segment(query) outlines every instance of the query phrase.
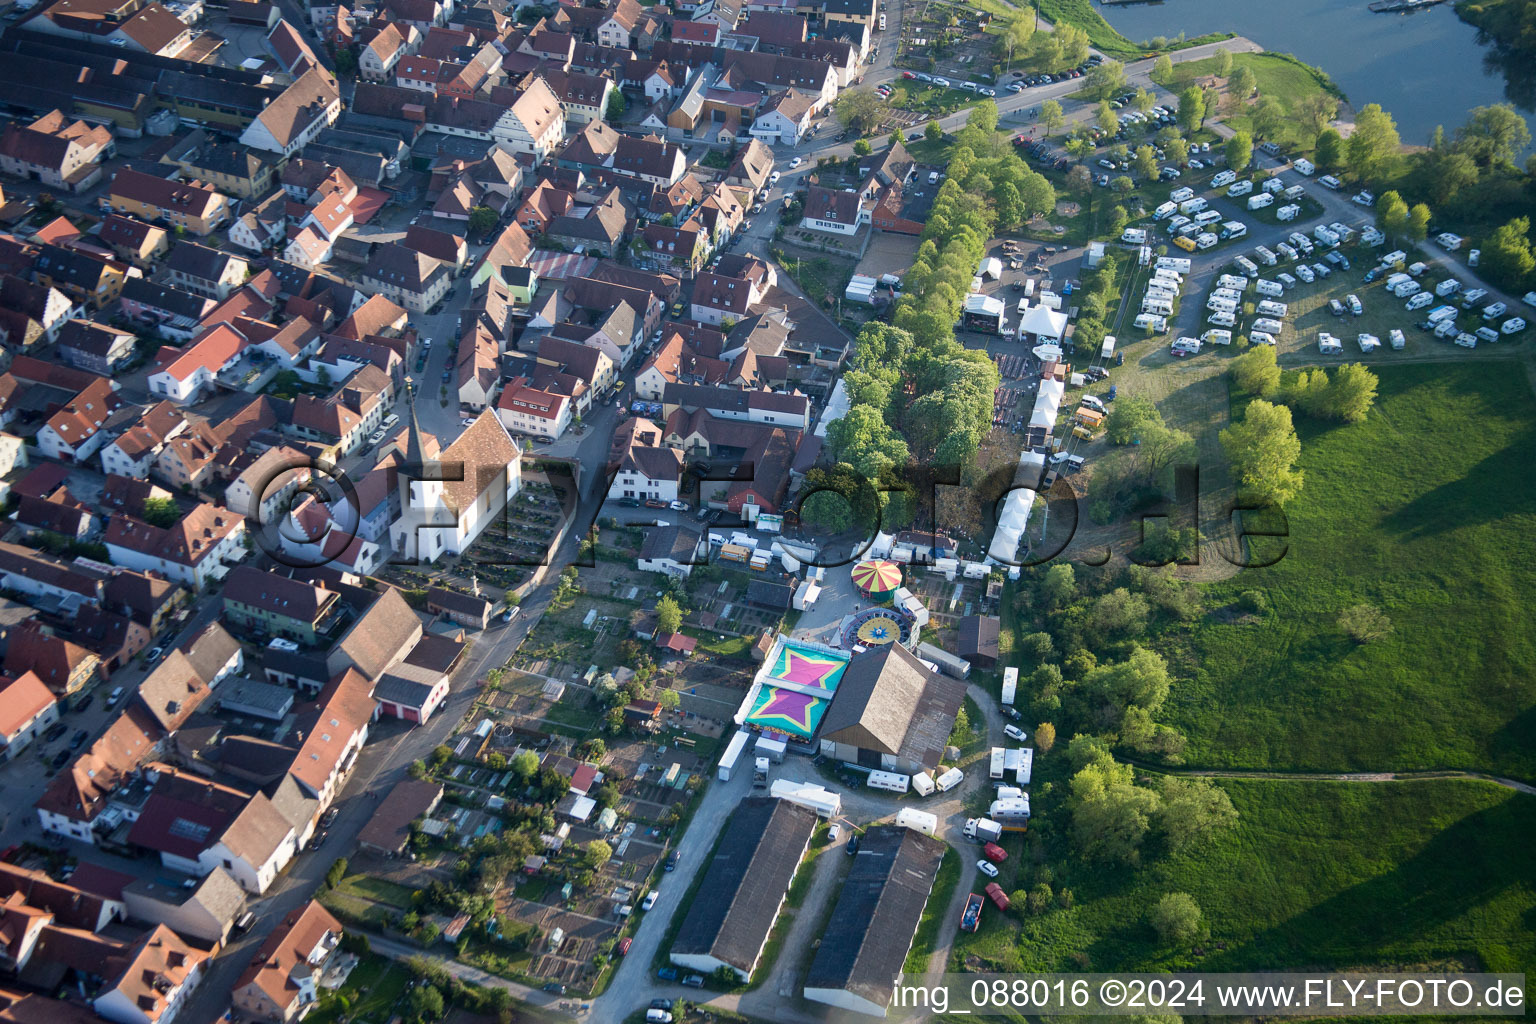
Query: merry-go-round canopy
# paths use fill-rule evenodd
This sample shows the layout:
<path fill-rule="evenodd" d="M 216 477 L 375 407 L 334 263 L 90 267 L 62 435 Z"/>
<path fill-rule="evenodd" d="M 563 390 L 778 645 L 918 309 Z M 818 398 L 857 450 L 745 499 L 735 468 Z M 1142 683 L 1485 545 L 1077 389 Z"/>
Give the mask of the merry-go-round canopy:
<path fill-rule="evenodd" d="M 869 594 L 886 594 L 898 588 L 902 582 L 902 573 L 899 565 L 892 561 L 877 559 L 867 559 L 856 564 L 852 571 L 852 581 L 862 592 Z"/>

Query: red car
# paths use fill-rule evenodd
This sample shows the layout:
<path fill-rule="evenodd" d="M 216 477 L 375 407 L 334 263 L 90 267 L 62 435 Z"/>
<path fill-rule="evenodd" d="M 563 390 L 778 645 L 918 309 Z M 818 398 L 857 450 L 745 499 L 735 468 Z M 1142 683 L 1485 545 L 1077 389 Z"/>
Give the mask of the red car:
<path fill-rule="evenodd" d="M 908 71 L 903 71 L 901 77 L 906 80 L 916 80 L 916 74 L 912 72 Z"/>
<path fill-rule="evenodd" d="M 987 884 L 984 891 L 998 909 L 1004 911 L 1008 910 L 1010 903 L 1009 897 L 996 882 Z"/>
<path fill-rule="evenodd" d="M 632 945 L 632 937 L 626 937 L 620 941 L 617 948 L 620 956 L 626 956 Z"/>
<path fill-rule="evenodd" d="M 984 856 L 989 860 L 995 863 L 1003 863 L 1007 858 L 1007 852 L 994 843 L 989 843 L 984 844 L 983 851 Z"/>

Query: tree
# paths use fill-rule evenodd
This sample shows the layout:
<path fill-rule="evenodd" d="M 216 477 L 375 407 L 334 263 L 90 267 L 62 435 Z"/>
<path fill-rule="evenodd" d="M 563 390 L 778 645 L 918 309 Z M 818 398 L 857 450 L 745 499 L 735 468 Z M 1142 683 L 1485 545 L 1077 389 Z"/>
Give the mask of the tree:
<path fill-rule="evenodd" d="M 1428 229 L 1432 216 L 1430 208 L 1425 203 L 1416 203 L 1410 210 L 1407 232 L 1410 239 L 1421 242 L 1427 237 Z"/>
<path fill-rule="evenodd" d="M 1108 233 L 1114 237 L 1119 237 L 1124 230 L 1129 221 L 1129 214 L 1123 205 L 1116 205 L 1111 209 L 1107 226 Z M 1129 179 L 1122 176 L 1116 181 L 1129 181 Z"/>
<path fill-rule="evenodd" d="M 1333 374 L 1328 386 L 1325 399 L 1326 413 L 1332 418 L 1352 423 L 1364 421 L 1377 395 L 1378 377 L 1363 365 L 1351 363 L 1339 367 Z"/>
<path fill-rule="evenodd" d="M 1457 147 L 1484 169 L 1502 165 L 1513 165 L 1516 159 L 1531 143 L 1531 133 L 1524 120 L 1512 105 L 1506 104 L 1476 107 L 1471 110 L 1467 121 L 1457 132 Z"/>
<path fill-rule="evenodd" d="M 1391 159 L 1395 157 L 1402 143 L 1393 118 L 1377 104 L 1371 102 L 1357 113 L 1354 131 L 1346 143 L 1346 152 L 1350 169 L 1361 178 L 1369 180 L 1378 177 Z"/>
<path fill-rule="evenodd" d="M 1523 290 L 1536 268 L 1536 258 L 1533 254 L 1529 238 L 1530 217 L 1517 217 L 1496 229 L 1484 240 L 1480 262 L 1486 276 L 1495 283 L 1515 291 Z"/>
<path fill-rule="evenodd" d="M 1233 383 L 1242 391 L 1262 398 L 1273 394 L 1279 386 L 1281 377 L 1274 346 L 1255 346 L 1232 361 L 1231 372 Z"/>
<path fill-rule="evenodd" d="M 144 500 L 141 510 L 140 518 L 151 525 L 163 528 L 171 527 L 180 521 L 182 517 L 179 509 L 174 500 L 170 498 L 151 497 Z"/>
<path fill-rule="evenodd" d="M 1035 736 L 1035 747 L 1041 755 L 1045 755 L 1053 748 L 1056 736 L 1055 726 L 1049 722 L 1043 722 L 1037 725 Z"/>
<path fill-rule="evenodd" d="M 1249 119 L 1254 137 L 1265 140 L 1273 139 L 1281 130 L 1287 119 L 1285 108 L 1274 98 L 1265 96 L 1261 98 L 1249 113 Z"/>
<path fill-rule="evenodd" d="M 1136 148 L 1133 166 L 1137 174 L 1145 180 L 1154 180 L 1158 174 L 1158 168 L 1155 149 L 1150 145 L 1144 144 Z"/>
<path fill-rule="evenodd" d="M 1115 444 L 1129 444 L 1136 440 L 1151 426 L 1161 426 L 1163 422 L 1161 415 L 1151 400 L 1144 395 L 1128 395 L 1113 404 L 1105 422 L 1108 439 Z"/>
<path fill-rule="evenodd" d="M 1108 99 L 1099 101 L 1096 118 L 1098 127 L 1108 133 L 1114 133 L 1118 127 L 1118 114 Z"/>
<path fill-rule="evenodd" d="M 1101 709 L 1108 712 L 1135 706 L 1152 713 L 1158 711 L 1166 700 L 1171 686 L 1171 681 L 1164 658 L 1152 651 L 1133 644 L 1130 656 L 1124 661 L 1096 666 L 1084 674 L 1080 684 L 1083 694 L 1100 705 Z M 1118 628 L 1112 631 L 1122 633 L 1143 628 L 1148 611 L 1146 599 L 1140 594 L 1131 595 L 1121 588 L 1114 593 L 1120 594 L 1118 613 L 1129 622 L 1131 629 Z"/>
<path fill-rule="evenodd" d="M 1111 188 L 1118 193 L 1129 194 L 1135 189 L 1135 181 L 1128 175 L 1118 175 L 1111 182 Z M 1118 235 L 1125 225 L 1123 219 L 1117 228 L 1111 228 L 1110 234 Z M 1123 211 L 1123 207 L 1117 205 L 1116 210 Z"/>
<path fill-rule="evenodd" d="M 680 704 L 680 697 L 676 690 L 668 688 L 660 691 L 657 697 L 657 701 L 663 709 L 670 710 L 676 709 Z"/>
<path fill-rule="evenodd" d="M 1363 645 L 1375 640 L 1381 639 L 1392 633 L 1392 621 L 1378 608 L 1370 604 L 1362 603 L 1347 608 L 1340 614 L 1338 622 L 1341 629 L 1357 643 Z"/>
<path fill-rule="evenodd" d="M 620 90 L 614 88 L 609 97 L 606 108 L 606 119 L 611 122 L 616 122 L 621 119 L 627 108 L 627 100 Z"/>
<path fill-rule="evenodd" d="M 523 751 L 512 758 L 509 766 L 516 779 L 525 784 L 535 776 L 539 767 L 539 760 L 538 755 L 530 751 Z"/>
<path fill-rule="evenodd" d="M 1048 568 L 1041 583 L 1041 594 L 1049 607 L 1056 608 L 1066 607 L 1076 596 L 1076 588 L 1075 571 L 1072 565 L 1064 562 L 1056 562 Z"/>
<path fill-rule="evenodd" d="M 1386 191 L 1378 198 L 1376 206 L 1376 224 L 1389 238 L 1396 239 L 1404 237 L 1407 232 L 1410 214 L 1408 205 L 1397 191 Z"/>
<path fill-rule="evenodd" d="M 337 858 L 327 871 L 325 878 L 327 888 L 335 888 L 347 874 L 348 862 L 346 858 Z"/>
<path fill-rule="evenodd" d="M 1046 137 L 1050 137 L 1060 130 L 1064 122 L 1063 108 L 1058 100 L 1050 99 L 1040 105 L 1039 121 Z"/>
<path fill-rule="evenodd" d="M 1203 124 L 1206 114 L 1206 105 L 1203 91 L 1195 87 L 1186 88 L 1179 96 L 1177 116 L 1178 122 L 1186 131 L 1192 132 L 1198 130 Z"/>
<path fill-rule="evenodd" d="M 1319 168 L 1329 171 L 1335 171 L 1341 168 L 1345 155 L 1344 140 L 1338 131 L 1330 127 L 1325 129 L 1318 134 L 1315 145 L 1314 162 Z"/>
<path fill-rule="evenodd" d="M 1230 827 L 1236 823 L 1238 816 L 1226 791 L 1209 779 L 1168 776 L 1161 777 L 1159 787 L 1162 798 L 1162 808 L 1157 822 L 1171 850 L 1176 851 L 1189 847 L 1220 830 Z"/>
<path fill-rule="evenodd" d="M 1143 87 L 1138 87 L 1132 99 L 1132 104 L 1136 110 L 1142 113 L 1148 113 L 1156 104 L 1156 97 L 1152 92 Z"/>
<path fill-rule="evenodd" d="M 1254 94 L 1257 88 L 1257 81 L 1255 73 L 1246 64 L 1237 68 L 1228 81 L 1229 94 L 1240 104 L 1245 104 Z"/>
<path fill-rule="evenodd" d="M 855 155 L 861 157 L 869 155 L 872 151 L 872 145 L 867 139 L 861 138 L 854 142 L 853 150 Z"/>
<path fill-rule="evenodd" d="M 870 88 L 862 87 L 843 91 L 836 102 L 836 115 L 843 126 L 858 136 L 868 135 L 877 129 L 886 112 L 886 103 Z"/>
<path fill-rule="evenodd" d="M 1217 77 L 1224 78 L 1231 74 L 1233 66 L 1233 57 L 1230 51 L 1223 47 L 1218 47 L 1214 54 L 1214 72 Z"/>
<path fill-rule="evenodd" d="M 997 40 L 997 48 L 1010 66 L 1016 55 L 1027 50 L 1036 30 L 1035 17 L 1032 11 L 1026 9 L 1015 12 L 1008 18 Z"/>
<path fill-rule="evenodd" d="M 1083 63 L 1087 58 L 1090 45 L 1086 31 L 1069 23 L 1058 23 L 1050 34 L 1061 46 L 1061 63 L 1058 67 L 1072 67 Z"/>
<path fill-rule="evenodd" d="M 1192 896 L 1186 893 L 1177 892 L 1164 895 L 1153 907 L 1149 919 L 1160 939 L 1167 945 L 1180 945 L 1189 943 L 1199 936 L 1202 916 L 1200 908 Z"/>
<path fill-rule="evenodd" d="M 1076 160 L 1083 160 L 1092 153 L 1095 147 L 1092 139 L 1086 135 L 1074 134 L 1063 146 L 1070 156 Z"/>
<path fill-rule="evenodd" d="M 1029 913 L 1033 915 L 1040 915 L 1050 908 L 1054 901 L 1054 893 L 1048 883 L 1040 882 L 1028 892 L 1026 899 L 1026 906 Z"/>
<path fill-rule="evenodd" d="M 942 140 L 943 136 L 943 130 L 938 121 L 932 120 L 925 125 L 924 132 L 925 139 L 930 142 L 938 142 Z"/>
<path fill-rule="evenodd" d="M 335 52 L 334 56 L 337 75 L 344 77 L 354 77 L 358 70 L 358 64 L 357 57 L 350 48 L 338 48 Z"/>
<path fill-rule="evenodd" d="M 1152 82 L 1165 87 L 1173 80 L 1173 64 L 1170 56 L 1165 53 L 1156 58 L 1149 76 Z"/>
<path fill-rule="evenodd" d="M 431 763 L 434 768 L 439 768 L 449 760 L 452 756 L 452 749 L 446 745 L 440 744 L 434 748 L 430 755 Z"/>
<path fill-rule="evenodd" d="M 1176 137 L 1168 142 L 1165 148 L 1165 154 L 1171 163 L 1181 166 L 1187 166 L 1189 159 L 1189 144 L 1183 137 Z"/>
<path fill-rule="evenodd" d="M 1119 764 L 1107 756 L 1086 765 L 1072 777 L 1070 803 L 1073 841 L 1086 857 L 1135 864 L 1139 859 L 1139 849 L 1159 808 L 1160 798 L 1154 791 L 1137 788 L 1133 781 L 1133 771 L 1129 765 Z"/>
<path fill-rule="evenodd" d="M 473 234 L 482 235 L 491 231 L 497 226 L 499 219 L 495 211 L 485 205 L 476 205 L 469 213 L 467 221 L 468 230 Z"/>
<path fill-rule="evenodd" d="M 596 871 L 609 861 L 612 855 L 612 848 L 608 843 L 600 839 L 594 839 L 583 845 L 582 852 L 582 863 L 590 870 Z"/>
<path fill-rule="evenodd" d="M 444 999 L 442 993 L 433 985 L 420 985 L 410 991 L 407 1001 L 410 1017 L 419 1024 L 430 1024 L 442 1020 L 444 1012 Z"/>
<path fill-rule="evenodd" d="M 1127 83 L 1125 67 L 1121 62 L 1113 59 L 1107 59 L 1088 73 L 1084 87 L 1091 95 L 1095 95 L 1102 99 L 1107 99 L 1117 95 L 1124 91 Z"/>
<path fill-rule="evenodd" d="M 1293 467 L 1300 454 L 1300 442 L 1296 435 L 1289 408 L 1272 404 L 1262 399 L 1255 399 L 1246 409 L 1242 420 L 1220 431 L 1219 439 L 1241 485 L 1249 495 L 1266 504 L 1282 505 L 1298 494 L 1304 475 Z"/>
<path fill-rule="evenodd" d="M 658 634 L 675 634 L 681 627 L 683 615 L 682 610 L 675 598 L 669 594 L 664 596 L 657 602 L 656 609 L 658 616 Z"/>
<path fill-rule="evenodd" d="M 1066 183 L 1068 190 L 1081 193 L 1090 191 L 1092 183 L 1092 175 L 1086 167 L 1080 164 L 1074 166 L 1068 171 Z"/>
<path fill-rule="evenodd" d="M 1294 119 L 1306 136 L 1315 139 L 1331 124 L 1337 114 L 1338 106 L 1338 98 L 1323 92 L 1316 92 L 1309 95 L 1297 105 L 1293 112 Z"/>
<path fill-rule="evenodd" d="M 1228 168 L 1235 172 L 1240 172 L 1248 167 L 1252 159 L 1253 139 L 1247 132 L 1237 131 L 1224 145 Z"/>

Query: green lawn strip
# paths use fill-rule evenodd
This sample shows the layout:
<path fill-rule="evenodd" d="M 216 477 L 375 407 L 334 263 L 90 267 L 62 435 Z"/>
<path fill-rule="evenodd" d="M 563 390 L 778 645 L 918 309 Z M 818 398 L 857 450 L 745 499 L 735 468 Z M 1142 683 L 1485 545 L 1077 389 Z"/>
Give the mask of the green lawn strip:
<path fill-rule="evenodd" d="M 391 960 L 379 955 L 366 955 L 356 966 L 341 989 L 335 992 L 324 991 L 315 1009 L 305 1019 L 312 1024 L 333 1024 L 345 1014 L 348 1020 L 383 1022 L 391 1018 L 393 1008 L 403 994 L 410 979 L 410 974 Z"/>
<path fill-rule="evenodd" d="M 411 909 L 413 905 L 412 899 L 415 891 L 409 887 L 365 874 L 354 874 L 343 878 L 335 891 L 380 903 L 387 904 L 403 911 Z"/>
<path fill-rule="evenodd" d="M 941 860 L 933 888 L 930 893 L 903 968 L 904 973 L 910 975 L 925 975 L 942 924 L 960 879 L 962 856 L 952 848 L 947 848 Z"/>
<path fill-rule="evenodd" d="M 718 657 L 742 660 L 746 660 L 753 641 L 749 638 L 731 634 L 722 634 L 685 625 L 682 631 L 685 635 L 690 636 L 699 641 L 698 647 Z"/>
<path fill-rule="evenodd" d="M 1381 387 L 1376 407 L 1363 424 L 1343 425 L 1297 416 L 1304 489 L 1286 509 L 1286 555 L 1269 568 L 1248 569 L 1205 589 L 1207 615 L 1154 640 L 1177 679 L 1163 717 L 1189 737 L 1187 765 L 1305 770 L 1470 769 L 1536 779 L 1536 678 L 1536 622 L 1529 614 L 1528 595 L 1536 591 L 1536 562 L 1523 556 L 1536 520 L 1536 486 L 1526 464 L 1536 438 L 1536 411 L 1526 375 L 1516 365 L 1392 365 L 1375 364 Z M 1360 603 L 1374 604 L 1393 620 L 1393 633 L 1364 647 L 1351 642 L 1336 624 L 1341 610 Z M 1230 620 L 1223 611 L 1250 588 L 1265 593 L 1271 610 L 1258 620 Z M 1426 458 L 1435 450 L 1455 456 L 1443 459 Z"/>
<path fill-rule="evenodd" d="M 1460 780 L 1379 783 L 1221 779 L 1241 817 L 1236 825 L 1198 848 L 1171 856 L 1148 849 L 1141 870 L 1081 862 L 1070 852 L 1066 820 L 1050 831 L 1055 884 L 1073 889 L 1074 905 L 993 928 L 994 914 L 977 935 L 960 934 L 956 954 L 979 956 L 986 970 L 1103 971 L 1342 969 L 1443 964 L 1452 970 L 1526 970 L 1536 959 L 1536 935 L 1529 923 L 1536 911 L 1536 891 L 1529 869 L 1529 836 L 1536 833 L 1536 800 L 1488 783 Z M 1148 909 L 1167 892 L 1188 892 L 1200 906 L 1210 934 L 1199 957 L 1191 948 L 1163 948 L 1147 922 Z"/>

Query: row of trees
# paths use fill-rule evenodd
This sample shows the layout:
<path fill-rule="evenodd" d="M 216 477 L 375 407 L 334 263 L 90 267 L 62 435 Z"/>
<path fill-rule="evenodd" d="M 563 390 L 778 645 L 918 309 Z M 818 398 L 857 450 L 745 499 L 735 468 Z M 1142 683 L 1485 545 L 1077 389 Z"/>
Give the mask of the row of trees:
<path fill-rule="evenodd" d="M 1234 384 L 1244 392 L 1288 405 L 1309 416 L 1352 423 L 1363 421 L 1374 404 L 1379 382 L 1375 373 L 1359 363 L 1339 366 L 1331 376 L 1326 369 L 1302 370 L 1291 382 L 1283 384 L 1273 347 L 1257 345 L 1233 361 L 1230 371 Z"/>
<path fill-rule="evenodd" d="M 1036 12 L 1026 7 L 1010 15 L 995 38 L 995 52 L 1011 67 L 1015 61 L 1044 73 L 1054 73 L 1081 64 L 1089 56 L 1089 41 L 1085 31 L 1071 24 L 1057 24 L 1052 32 L 1036 32 Z"/>

